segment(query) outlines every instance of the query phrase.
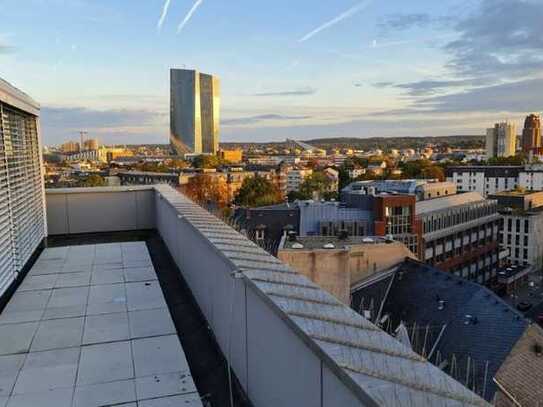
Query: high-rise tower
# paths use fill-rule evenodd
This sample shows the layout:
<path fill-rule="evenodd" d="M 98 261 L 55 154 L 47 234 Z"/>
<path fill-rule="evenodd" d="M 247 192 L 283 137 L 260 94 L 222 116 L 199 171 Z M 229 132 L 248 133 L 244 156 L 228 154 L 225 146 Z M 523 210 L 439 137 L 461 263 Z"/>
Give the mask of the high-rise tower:
<path fill-rule="evenodd" d="M 171 81 L 170 128 L 170 142 L 176 153 L 181 155 L 189 153 L 202 154 L 200 153 L 216 154 L 218 149 L 219 137 L 220 103 L 220 80 L 212 75 L 202 74 L 195 70 L 171 69 L 170 73 Z"/>
<path fill-rule="evenodd" d="M 496 157 L 505 157 L 514 156 L 516 152 L 516 127 L 514 123 L 506 122 L 498 123 L 492 128 L 487 129 L 486 144 L 486 152 L 487 158 Z"/>
<path fill-rule="evenodd" d="M 522 136 L 522 142 L 523 152 L 528 153 L 542 147 L 541 140 L 541 120 L 539 115 L 534 114 L 530 114 L 526 119 Z"/>

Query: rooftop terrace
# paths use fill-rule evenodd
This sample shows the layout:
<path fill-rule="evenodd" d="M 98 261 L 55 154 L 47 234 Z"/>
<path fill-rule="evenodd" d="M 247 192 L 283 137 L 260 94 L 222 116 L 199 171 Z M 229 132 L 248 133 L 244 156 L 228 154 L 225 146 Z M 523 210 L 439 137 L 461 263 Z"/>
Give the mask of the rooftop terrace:
<path fill-rule="evenodd" d="M 10 407 L 20 406 L 89 407 L 122 404 L 127 407 L 138 406 L 151 407 L 165 405 L 203 406 L 200 399 L 153 266 L 145 242 L 120 243 L 57 247 L 44 250 L 0 316 L 0 405 Z"/>
<path fill-rule="evenodd" d="M 76 236 L 81 233 L 154 230 L 159 234 L 175 264 L 206 320 L 208 328 L 245 394 L 254 406 L 411 406 L 488 406 L 486 402 L 424 359 L 318 287 L 168 186 L 55 190 L 46 193 L 49 235 Z M 183 371 L 182 351 L 175 336 L 161 335 L 174 360 L 164 359 L 163 346 L 156 350 L 152 343 L 156 338 L 132 337 L 97 346 L 123 346 L 126 353 L 123 361 L 112 370 L 110 380 L 136 380 L 135 397 L 139 397 L 137 383 L 139 379 Z M 131 312 L 143 311 L 148 303 L 155 308 L 164 308 L 164 302 L 156 282 L 128 282 L 123 270 L 123 281 L 116 284 L 125 288 L 127 310 L 117 310 L 127 315 L 130 336 Z M 91 272 L 89 283 L 77 288 L 84 297 L 88 289 L 85 315 L 70 318 L 95 317 L 87 310 L 104 307 L 114 312 L 123 293 L 95 288 L 92 278 L 106 269 L 93 267 L 78 272 Z M 92 355 L 69 365 L 77 372 L 74 381 L 74 401 L 78 396 L 78 386 L 100 385 L 103 379 L 92 367 Z M 37 329 L 48 308 L 82 306 L 80 296 L 53 296 L 54 284 L 46 299 L 36 300 L 44 312 L 29 330 Z M 104 256 L 113 261 L 116 257 L 109 252 L 120 249 L 123 267 L 136 267 L 131 256 L 123 256 L 123 246 L 137 254 L 136 245 L 95 246 L 95 250 L 104 250 Z M 91 258 L 82 248 L 56 250 L 46 256 L 56 256 L 63 251 L 78 253 L 75 258 Z M 162 292 L 175 299 L 176 291 L 169 289 L 169 279 L 162 282 Z M 9 351 L 31 354 L 34 339 L 22 349 L 17 346 Z M 83 355 L 96 344 L 82 344 L 73 346 Z M 28 287 L 37 282 L 27 279 L 41 275 L 34 272 L 20 285 Z M 138 343 L 150 343 L 142 356 Z M 95 362 L 101 370 L 110 362 L 106 361 Z M 62 263 L 76 267 L 79 260 Z M 62 328 L 60 337 L 67 336 L 70 331 Z M 89 397 L 103 395 L 107 392 L 94 392 Z M 54 283 L 66 280 L 62 274 Z M 113 335 L 117 329 L 100 334 Z M 163 363 L 169 372 L 161 372 Z M 44 266 L 41 258 L 36 266 Z M 120 357 L 117 351 L 111 360 Z M 149 383 L 150 388 L 162 386 Z M 186 359 L 192 359 L 188 350 Z"/>

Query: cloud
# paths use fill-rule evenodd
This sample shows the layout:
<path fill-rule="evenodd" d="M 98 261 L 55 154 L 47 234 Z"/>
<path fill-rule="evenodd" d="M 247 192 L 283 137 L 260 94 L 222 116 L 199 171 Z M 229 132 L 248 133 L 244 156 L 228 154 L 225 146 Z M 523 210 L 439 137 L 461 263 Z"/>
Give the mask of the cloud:
<path fill-rule="evenodd" d="M 471 89 L 456 93 L 417 99 L 407 108 L 373 113 L 372 116 L 402 116 L 422 114 L 427 117 L 431 114 L 456 113 L 513 113 L 522 116 L 527 112 L 538 111 L 543 111 L 543 100 L 541 96 L 543 92 L 543 79 L 530 79 L 515 82 Z"/>
<path fill-rule="evenodd" d="M 313 30 L 308 33 L 299 39 L 298 42 L 304 42 L 310 39 L 322 31 L 332 27 L 346 19 L 351 17 L 364 9 L 369 6 L 372 0 L 365 0 L 358 4 L 325 23 Z"/>
<path fill-rule="evenodd" d="M 449 24 L 454 21 L 454 17 L 442 16 L 432 16 L 426 13 L 414 13 L 410 14 L 396 14 L 388 16 L 382 21 L 380 22 L 378 26 L 382 32 L 397 31 L 403 31 L 415 28 L 424 28 L 432 26 L 436 26 L 441 27 Z"/>
<path fill-rule="evenodd" d="M 179 25 L 176 33 L 180 33 L 188 22 L 189 22 L 193 15 L 200 6 L 202 4 L 203 0 L 196 0 L 192 7 L 186 15 L 183 20 Z"/>
<path fill-rule="evenodd" d="M 490 85 L 494 82 L 482 78 L 469 79 L 433 80 L 424 80 L 406 83 L 396 84 L 392 82 L 379 82 L 374 84 L 375 87 L 382 88 L 392 87 L 403 90 L 410 96 L 426 96 L 434 94 L 454 88 L 460 88 L 480 86 Z"/>
<path fill-rule="evenodd" d="M 469 16 L 456 24 L 455 29 L 459 35 L 457 39 L 448 43 L 444 49 L 451 54 L 450 67 L 459 75 L 481 76 L 486 75 L 495 78 L 505 78 L 516 79 L 539 73 L 543 67 L 543 2 L 519 0 L 482 0 L 480 8 Z"/>
<path fill-rule="evenodd" d="M 172 0 L 165 0 L 160 18 L 157 24 L 157 29 L 160 31 L 167 16 L 171 1 Z"/>
<path fill-rule="evenodd" d="M 474 109 L 485 111 L 532 111 L 541 107 L 536 89 L 540 89 L 540 81 L 543 63 L 543 2 L 526 0 L 481 0 L 477 8 L 464 17 L 457 18 L 451 28 L 455 39 L 446 43 L 442 49 L 450 56 L 445 68 L 448 72 L 447 78 L 432 77 L 419 81 L 393 84 L 379 83 L 373 85 L 384 88 L 390 87 L 402 90 L 409 96 L 417 98 L 408 109 L 392 112 L 396 114 L 405 114 L 412 109 L 416 111 L 421 108 L 425 111 L 457 111 L 468 112 Z M 436 19 L 424 14 L 401 15 L 389 20 L 390 27 L 398 30 L 428 24 L 433 24 Z M 520 96 L 515 92 L 524 92 Z"/>
<path fill-rule="evenodd" d="M 134 109 L 104 110 L 106 111 L 82 108 L 46 107 L 41 108 L 41 121 L 42 132 L 45 144 L 57 144 L 69 139 L 77 139 L 79 131 L 88 131 L 90 137 L 97 137 L 108 143 L 148 142 L 167 142 L 167 115 L 160 112 Z"/>
<path fill-rule="evenodd" d="M 306 120 L 312 118 L 312 116 L 305 115 L 301 116 L 292 116 L 276 114 L 264 114 L 255 116 L 226 119 L 222 120 L 221 124 L 229 126 L 246 125 L 254 124 L 266 121 L 283 121 L 302 120 Z"/>
<path fill-rule="evenodd" d="M 379 88 L 385 88 L 390 87 L 394 85 L 394 82 L 388 81 L 384 81 L 380 82 L 377 82 L 372 84 L 374 87 Z"/>
<path fill-rule="evenodd" d="M 268 92 L 256 93 L 252 95 L 255 96 L 262 97 L 283 96 L 301 96 L 312 95 L 318 92 L 317 91 L 317 90 L 313 88 L 303 88 L 301 89 L 284 91 L 272 92 Z"/>

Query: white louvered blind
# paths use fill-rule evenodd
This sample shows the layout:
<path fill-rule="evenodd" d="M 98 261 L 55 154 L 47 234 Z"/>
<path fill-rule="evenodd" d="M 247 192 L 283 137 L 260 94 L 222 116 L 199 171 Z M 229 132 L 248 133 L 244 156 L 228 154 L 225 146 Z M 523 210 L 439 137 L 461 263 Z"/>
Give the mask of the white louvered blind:
<path fill-rule="evenodd" d="M 37 117 L 12 107 L 0 101 L 0 297 L 16 277 L 18 272 L 22 269 L 45 236 L 45 224 L 39 142 Z"/>

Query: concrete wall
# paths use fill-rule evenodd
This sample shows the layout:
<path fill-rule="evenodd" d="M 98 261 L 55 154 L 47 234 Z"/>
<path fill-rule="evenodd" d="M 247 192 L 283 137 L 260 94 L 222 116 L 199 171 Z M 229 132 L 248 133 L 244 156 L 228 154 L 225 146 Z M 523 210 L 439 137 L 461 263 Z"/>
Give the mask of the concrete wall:
<path fill-rule="evenodd" d="M 154 191 L 152 187 L 140 188 L 89 188 L 55 189 L 46 190 L 46 199 L 48 235 L 56 235 L 101 232 L 108 232 L 134 230 L 150 229 L 155 228 Z"/>
<path fill-rule="evenodd" d="M 346 305 L 350 305 L 350 290 L 351 282 L 349 261 L 350 263 L 350 254 L 349 250 L 343 249 L 301 250 L 297 249 L 291 250 L 286 250 L 280 249 L 278 253 L 278 258 L 290 266 L 295 270 L 309 278 L 338 299 Z"/>
<path fill-rule="evenodd" d="M 167 193 L 157 193 L 156 199 L 157 219 L 157 228 L 182 272 L 207 320 L 226 358 L 230 360 L 231 365 L 246 393 L 254 405 L 259 407 L 298 406 L 335 407 L 339 405 L 348 406 L 369 406 L 374 404 L 361 402 L 345 381 L 338 378 L 302 336 L 297 333 L 267 296 L 248 279 L 243 277 L 235 278 L 237 267 L 228 257 L 231 250 L 243 250 L 250 253 L 254 246 L 249 241 L 203 211 L 184 198 L 169 195 L 167 189 L 160 188 Z M 196 224 L 194 218 L 202 220 Z"/>
<path fill-rule="evenodd" d="M 350 301 L 351 287 L 368 277 L 372 275 L 391 268 L 409 258 L 417 258 L 404 244 L 398 242 L 390 243 L 350 245 L 348 249 L 315 249 L 311 250 L 297 249 L 285 249 L 280 247 L 277 257 L 295 270 L 309 278 L 349 307 Z"/>
<path fill-rule="evenodd" d="M 421 386 L 432 386 L 433 392 L 424 395 L 430 402 L 417 405 L 449 405 L 440 394 L 458 393 L 463 401 L 475 397 L 450 383 L 451 379 L 434 367 L 416 360 L 415 355 L 400 356 L 410 351 L 332 297 L 306 278 L 300 275 L 170 187 L 160 185 L 149 188 L 109 188 L 78 190 L 58 190 L 47 194 L 50 234 L 62 234 L 137 229 L 154 227 L 158 230 L 206 318 L 210 329 L 253 405 L 260 407 L 296 406 L 327 407 L 377 407 L 392 394 L 408 401 L 399 405 L 415 405 L 409 402 Z M 397 370 L 389 371 L 381 353 L 396 367 L 396 362 L 403 366 L 400 385 Z M 357 343 L 352 343 L 354 329 L 357 336 Z M 376 346 L 382 347 L 382 351 L 375 351 Z"/>

